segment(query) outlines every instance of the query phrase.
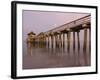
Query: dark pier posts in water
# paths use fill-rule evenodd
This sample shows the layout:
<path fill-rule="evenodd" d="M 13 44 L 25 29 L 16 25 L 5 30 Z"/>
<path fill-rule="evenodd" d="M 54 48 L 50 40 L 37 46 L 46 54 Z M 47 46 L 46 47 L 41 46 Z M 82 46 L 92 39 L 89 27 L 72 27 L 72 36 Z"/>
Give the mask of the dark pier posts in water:
<path fill-rule="evenodd" d="M 45 48 L 46 44 L 46 36 L 44 34 L 43 39 L 43 45 Z"/>
<path fill-rule="evenodd" d="M 65 46 L 65 33 L 63 33 L 63 49 Z"/>
<path fill-rule="evenodd" d="M 55 47 L 58 48 L 59 47 L 58 38 L 58 33 L 56 32 L 54 33 L 55 39 Z"/>
<path fill-rule="evenodd" d="M 49 40 L 49 35 L 47 35 L 46 39 L 47 37 L 47 48 L 49 48 L 49 43 L 50 45 Z"/>
<path fill-rule="evenodd" d="M 62 42 L 61 33 L 59 33 L 59 45 L 60 49 L 62 46 Z"/>
<path fill-rule="evenodd" d="M 75 30 L 73 33 L 73 50 L 75 50 Z"/>
<path fill-rule="evenodd" d="M 48 46 L 46 47 L 54 49 L 53 48 L 57 49 L 55 48 L 61 48 L 65 49 L 66 43 L 66 41 L 64 40 L 67 40 L 67 50 L 69 51 L 70 50 L 71 42 L 71 31 L 73 34 L 73 45 L 72 43 L 73 47 L 73 50 L 75 50 L 76 42 L 77 39 L 77 46 L 79 51 L 80 47 L 80 37 L 79 33 L 80 35 L 80 30 L 84 30 L 84 34 L 83 38 L 84 36 L 83 41 L 83 50 L 86 50 L 87 46 L 87 42 L 88 40 L 87 35 L 89 34 L 89 50 L 91 47 L 91 34 L 90 23 L 89 25 L 87 24 L 82 24 L 82 25 L 72 28 L 65 29 L 60 31 L 54 32 L 51 31 L 49 34 L 46 34 L 42 32 L 38 35 L 37 35 L 36 39 L 35 36 L 34 38 L 35 34 L 34 35 L 33 37 L 33 33 L 29 34 L 28 33 L 29 37 L 27 40 L 28 40 L 29 43 L 29 41 L 34 43 L 38 45 L 35 45 L 40 47 L 40 48 Z M 77 36 L 75 35 L 77 32 Z M 68 38 L 66 39 L 65 39 L 66 37 Z M 66 34 L 67 36 L 64 35 Z M 89 32 L 88 31 L 89 28 Z"/>
<path fill-rule="evenodd" d="M 80 47 L 80 39 L 79 36 L 80 38 L 79 33 L 81 31 L 77 31 L 77 38 L 78 48 L 79 51 Z"/>
<path fill-rule="evenodd" d="M 57 34 L 53 35 L 55 36 L 55 47 L 57 47 Z"/>
<path fill-rule="evenodd" d="M 91 50 L 91 28 L 89 28 L 89 50 Z"/>
<path fill-rule="evenodd" d="M 67 49 L 69 51 L 70 50 L 70 45 L 71 45 L 71 32 L 73 32 L 73 50 L 75 50 L 76 40 L 75 37 L 77 37 L 77 47 L 78 47 L 78 51 L 80 49 L 80 35 L 79 34 L 80 34 L 80 30 L 84 30 L 84 38 L 83 38 L 84 40 L 83 40 L 83 50 L 86 50 L 86 47 L 87 47 L 87 35 L 88 33 L 87 33 L 87 29 L 89 29 L 89 47 L 91 43 L 90 43 L 91 39 L 90 38 L 91 38 L 91 29 L 87 27 L 87 25 L 86 24 L 83 24 L 82 26 L 78 26 L 78 28 L 66 29 L 59 32 L 54 32 L 52 35 L 51 32 L 48 37 L 48 45 L 50 45 L 50 39 L 49 39 L 51 37 L 51 48 L 53 48 L 54 47 L 54 43 L 55 43 L 55 48 L 65 48 L 65 43 L 66 41 L 65 41 L 65 33 L 67 34 Z M 77 33 L 77 36 L 74 34 Z M 55 40 L 54 40 L 54 37 L 55 37 Z M 55 42 L 54 41 L 55 41 Z"/>
<path fill-rule="evenodd" d="M 53 34 L 49 33 L 51 34 L 49 34 L 51 38 L 51 48 L 53 48 L 54 42 L 54 38 Z"/>
<path fill-rule="evenodd" d="M 86 47 L 87 43 L 87 27 L 86 29 L 87 25 L 88 24 L 83 24 L 84 30 L 84 37 L 83 46 L 83 50 L 86 50 L 87 45 Z"/>
<path fill-rule="evenodd" d="M 64 50 L 65 46 L 65 42 L 66 44 L 65 39 L 65 35 L 69 32 L 65 29 L 61 31 L 62 37 L 62 47 Z"/>
<path fill-rule="evenodd" d="M 79 34 L 80 30 L 73 30 L 73 50 L 75 50 L 76 40 L 75 33 L 77 33 L 77 41 L 78 51 L 80 48 L 80 38 Z"/>
<path fill-rule="evenodd" d="M 70 39 L 71 33 L 72 32 L 68 31 L 67 36 L 67 49 L 69 53 L 70 47 Z"/>

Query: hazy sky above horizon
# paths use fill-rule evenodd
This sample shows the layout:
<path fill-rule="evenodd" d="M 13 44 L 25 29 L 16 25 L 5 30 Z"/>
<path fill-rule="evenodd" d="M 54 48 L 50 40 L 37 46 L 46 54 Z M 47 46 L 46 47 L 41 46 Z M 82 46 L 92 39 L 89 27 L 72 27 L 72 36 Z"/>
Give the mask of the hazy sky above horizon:
<path fill-rule="evenodd" d="M 85 16 L 90 14 L 88 13 L 78 13 L 64 12 L 53 12 L 39 11 L 24 10 L 23 11 L 22 17 L 23 21 L 22 19 L 23 23 L 22 22 L 23 26 L 23 36 L 27 36 L 27 32 L 28 33 L 32 31 L 37 34 L 39 34 L 41 32 L 45 32 L 56 27 L 60 27 L 59 26 L 72 21 Z"/>

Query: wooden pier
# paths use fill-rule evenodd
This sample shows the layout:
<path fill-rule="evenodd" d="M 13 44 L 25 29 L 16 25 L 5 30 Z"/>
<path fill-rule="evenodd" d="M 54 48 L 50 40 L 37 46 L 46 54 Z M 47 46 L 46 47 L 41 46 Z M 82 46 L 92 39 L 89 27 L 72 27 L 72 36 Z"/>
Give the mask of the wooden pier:
<path fill-rule="evenodd" d="M 87 40 L 87 33 L 88 35 L 87 31 L 89 28 L 89 35 L 90 37 L 88 38 L 91 38 L 91 15 L 87 15 L 87 16 L 81 18 L 68 23 L 62 25 L 48 31 L 44 32 L 43 32 L 38 35 L 37 36 L 35 40 L 36 41 L 37 41 L 40 46 L 45 46 L 49 48 L 56 48 L 54 47 L 59 48 L 63 48 L 65 47 L 65 43 L 67 43 L 67 50 L 71 49 L 70 48 L 71 40 L 71 35 L 72 37 L 71 32 L 73 35 L 73 48 L 75 51 L 76 39 L 74 38 L 77 38 L 77 41 L 78 49 L 80 49 L 80 38 L 79 34 L 80 36 L 80 31 L 83 30 L 84 30 L 84 35 L 83 40 L 84 38 L 83 43 L 83 50 L 86 50 Z M 65 39 L 66 37 L 67 38 L 66 40 L 68 41 L 65 41 Z M 91 40 L 92 39 L 89 39 L 89 43 Z M 77 36 L 74 35 L 77 34 Z M 90 42 L 89 44 L 91 44 Z"/>

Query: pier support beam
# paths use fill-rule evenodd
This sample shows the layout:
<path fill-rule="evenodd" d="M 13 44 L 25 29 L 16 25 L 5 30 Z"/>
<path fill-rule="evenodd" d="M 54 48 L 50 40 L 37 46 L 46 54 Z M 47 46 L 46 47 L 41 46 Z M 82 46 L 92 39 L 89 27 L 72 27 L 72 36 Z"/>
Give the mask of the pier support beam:
<path fill-rule="evenodd" d="M 79 33 L 81 31 L 77 31 L 77 39 L 78 43 L 77 41 L 78 45 L 78 51 L 80 48 L 80 40 L 79 36 L 80 38 Z"/>
<path fill-rule="evenodd" d="M 59 47 L 58 38 L 59 40 L 58 35 L 59 34 L 55 34 L 55 48 L 58 48 Z"/>
<path fill-rule="evenodd" d="M 87 28 L 85 28 L 84 31 L 84 38 L 83 49 L 85 52 L 87 45 Z"/>
<path fill-rule="evenodd" d="M 57 48 L 59 48 L 59 35 L 57 35 Z"/>
<path fill-rule="evenodd" d="M 43 39 L 43 47 L 46 47 L 46 36 L 44 36 Z"/>
<path fill-rule="evenodd" d="M 69 53 L 70 47 L 70 38 L 71 32 L 68 32 L 67 35 L 67 49 Z"/>
<path fill-rule="evenodd" d="M 75 50 L 75 32 L 73 32 L 73 50 Z"/>
<path fill-rule="evenodd" d="M 61 33 L 59 35 L 59 46 L 61 49 L 62 45 Z"/>
<path fill-rule="evenodd" d="M 65 34 L 63 32 L 63 49 L 65 46 Z"/>
<path fill-rule="evenodd" d="M 49 48 L 50 44 L 50 36 L 48 34 L 47 39 L 47 48 Z"/>
<path fill-rule="evenodd" d="M 91 28 L 89 28 L 89 49 L 91 52 Z"/>
<path fill-rule="evenodd" d="M 46 36 L 46 46 L 48 49 L 48 36 Z"/>
<path fill-rule="evenodd" d="M 53 35 L 49 35 L 51 36 L 51 48 L 53 48 Z"/>

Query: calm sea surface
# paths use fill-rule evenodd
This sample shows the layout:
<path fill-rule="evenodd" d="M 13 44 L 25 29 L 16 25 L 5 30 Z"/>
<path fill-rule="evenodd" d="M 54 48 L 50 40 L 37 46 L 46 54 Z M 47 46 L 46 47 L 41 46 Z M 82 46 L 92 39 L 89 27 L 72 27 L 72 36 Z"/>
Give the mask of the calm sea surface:
<path fill-rule="evenodd" d="M 68 39 L 65 39 L 65 47 L 61 47 L 61 46 L 57 48 L 58 47 L 54 47 L 52 48 L 50 44 L 48 48 L 47 44 L 44 45 L 46 46 L 42 46 L 37 43 L 34 44 L 36 45 L 32 44 L 27 44 L 25 40 L 23 40 L 23 69 L 33 69 L 48 68 L 52 68 L 67 67 L 75 67 L 90 66 L 91 64 L 91 54 L 89 44 L 89 33 L 87 37 L 88 37 L 87 39 L 86 50 L 83 50 L 83 36 L 81 32 L 80 39 L 80 48 L 78 48 L 77 37 L 75 34 L 76 39 L 74 40 L 76 40 L 75 43 L 75 49 L 73 49 L 73 39 L 71 36 L 70 47 L 68 50 L 67 46 L 67 42 L 66 40 Z"/>

